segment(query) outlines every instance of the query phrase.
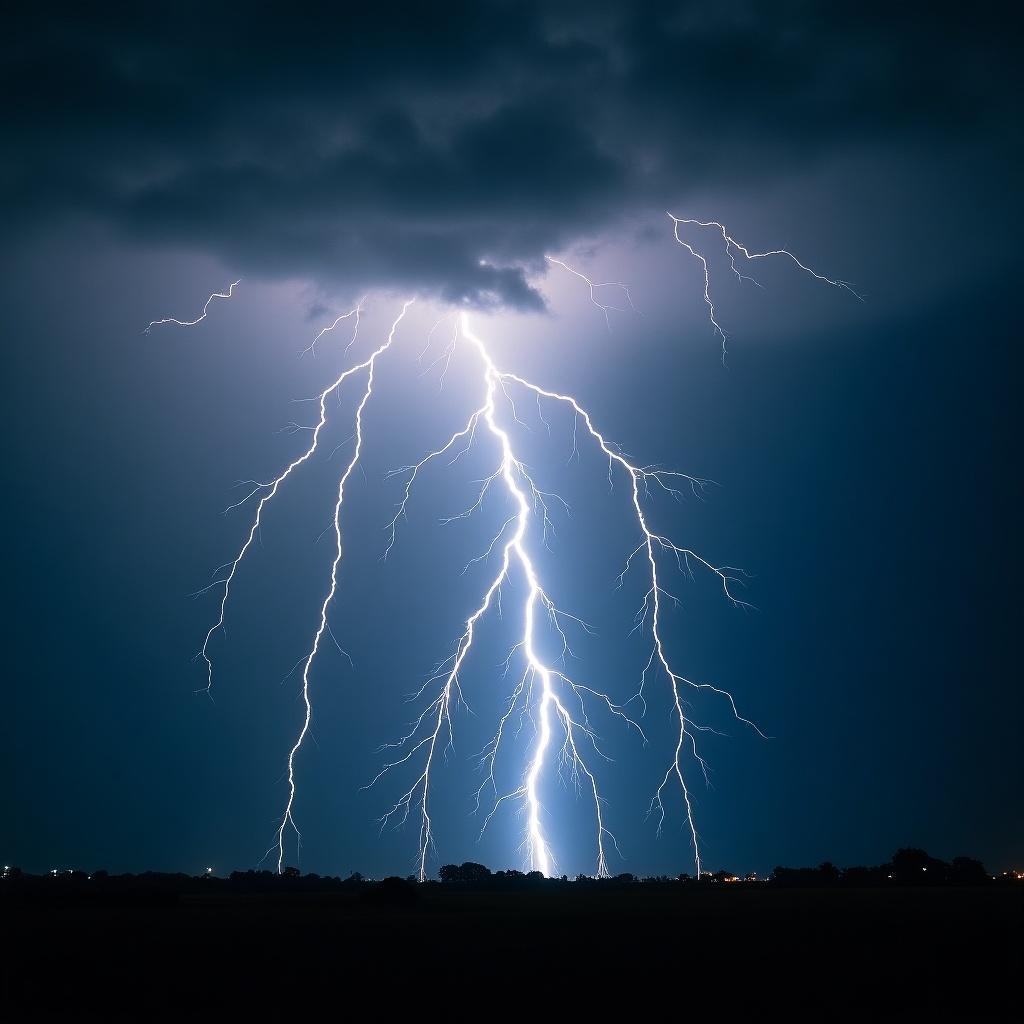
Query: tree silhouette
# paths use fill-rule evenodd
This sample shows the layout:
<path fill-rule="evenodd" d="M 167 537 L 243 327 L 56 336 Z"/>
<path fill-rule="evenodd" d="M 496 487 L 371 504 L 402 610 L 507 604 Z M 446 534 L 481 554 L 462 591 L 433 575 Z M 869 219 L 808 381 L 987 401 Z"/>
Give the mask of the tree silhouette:
<path fill-rule="evenodd" d="M 482 864 L 471 862 L 465 862 L 461 865 L 448 864 L 441 867 L 439 871 L 439 877 L 442 882 L 460 882 L 479 883 L 491 878 L 491 870 Z"/>

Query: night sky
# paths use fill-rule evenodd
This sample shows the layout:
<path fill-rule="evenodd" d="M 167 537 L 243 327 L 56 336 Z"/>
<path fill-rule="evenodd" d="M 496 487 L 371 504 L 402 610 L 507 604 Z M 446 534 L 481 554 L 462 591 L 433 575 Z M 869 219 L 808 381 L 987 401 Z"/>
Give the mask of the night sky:
<path fill-rule="evenodd" d="M 489 470 L 486 448 L 423 478 L 388 561 L 380 561 L 401 484 L 386 472 L 419 459 L 463 424 L 481 389 L 474 359 L 457 354 L 445 380 L 421 351 L 437 318 L 464 308 L 502 366 L 581 399 L 603 431 L 636 458 L 715 480 L 702 500 L 652 502 L 658 527 L 712 560 L 747 570 L 749 613 L 730 607 L 709 578 L 673 579 L 666 635 L 682 672 L 729 689 L 770 740 L 733 722 L 719 700 L 695 699 L 695 714 L 728 736 L 701 735 L 713 788 L 689 768 L 706 867 L 766 873 L 776 864 L 880 863 L 900 845 L 981 857 L 992 870 L 1024 863 L 1020 668 L 1019 263 L 1017 52 L 999 4 L 604 4 L 452 3 L 243 9 L 205 5 L 97 10 L 56 6 L 7 18 L 1 49 L 0 221 L 5 348 L 7 593 L 0 858 L 25 869 L 227 870 L 255 866 L 272 842 L 286 793 L 283 766 L 303 714 L 293 665 L 308 647 L 328 581 L 330 513 L 356 398 L 347 391 L 318 459 L 280 493 L 232 593 L 225 636 L 215 638 L 213 701 L 194 656 L 216 614 L 216 594 L 189 599 L 238 548 L 249 526 L 235 481 L 273 477 L 307 442 L 282 426 L 315 422 L 314 396 L 344 368 L 347 336 L 325 335 L 315 357 L 300 355 L 318 329 L 367 295 L 357 354 L 380 342 L 406 296 L 418 299 L 380 370 L 366 418 L 366 450 L 345 505 L 346 552 L 329 623 L 352 664 L 329 644 L 313 670 L 314 733 L 297 766 L 303 870 L 405 875 L 414 868 L 417 825 L 380 833 L 377 821 L 402 791 L 399 778 L 364 789 L 415 712 L 406 699 L 452 646 L 485 578 L 461 568 L 488 545 L 504 506 L 447 526 Z M 523 459 L 573 506 L 541 562 L 557 603 L 596 626 L 573 672 L 625 697 L 632 693 L 650 646 L 630 631 L 642 580 L 613 587 L 632 546 L 624 482 L 612 493 L 592 448 L 572 460 L 572 418 L 550 409 L 551 438 L 526 402 Z M 487 627 L 462 682 L 472 711 L 455 714 L 456 748 L 437 776 L 434 867 L 452 860 L 522 867 L 522 819 L 505 810 L 478 843 L 475 760 L 506 689 L 500 666 L 515 638 L 515 599 Z M 609 867 L 645 875 L 694 869 L 678 799 L 659 838 L 645 814 L 672 736 L 666 689 L 651 686 L 646 747 L 612 720 L 596 722 L 609 762 L 596 760 L 621 853 Z M 865 301 L 812 280 L 784 261 L 755 266 L 763 289 L 734 280 L 714 231 L 687 234 L 710 258 L 717 315 L 730 334 L 726 359 L 706 317 L 699 264 L 675 242 L 666 213 L 721 221 L 755 251 L 783 246 L 826 275 L 851 281 Z M 544 798 L 560 872 L 592 871 L 592 807 L 550 776 Z M 597 280 L 627 282 L 638 311 L 601 316 L 581 281 L 544 262 L 552 253 Z M 144 328 L 152 319 L 197 316 L 209 294 L 242 277 L 241 287 L 194 328 Z"/>

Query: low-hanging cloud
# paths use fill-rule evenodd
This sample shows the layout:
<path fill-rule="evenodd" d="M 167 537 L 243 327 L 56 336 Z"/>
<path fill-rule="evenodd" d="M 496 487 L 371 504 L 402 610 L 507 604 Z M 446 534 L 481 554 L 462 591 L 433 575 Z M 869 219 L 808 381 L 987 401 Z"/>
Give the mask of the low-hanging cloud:
<path fill-rule="evenodd" d="M 1014 59 L 991 11 L 979 4 L 938 28 L 933 5 L 758 3 L 559 4 L 452 2 L 441 5 L 401 4 L 250 6 L 203 4 L 45 7 L 7 19 L 0 93 L 5 122 L 0 207 L 11 231 L 74 218 L 90 218 L 148 244 L 186 246 L 218 257 L 242 273 L 307 278 L 354 289 L 403 286 L 469 304 L 539 308 L 542 300 L 528 282 L 544 255 L 632 216 L 660 209 L 700 186 L 765 179 L 849 146 L 966 137 L 980 121 L 999 116 Z"/>

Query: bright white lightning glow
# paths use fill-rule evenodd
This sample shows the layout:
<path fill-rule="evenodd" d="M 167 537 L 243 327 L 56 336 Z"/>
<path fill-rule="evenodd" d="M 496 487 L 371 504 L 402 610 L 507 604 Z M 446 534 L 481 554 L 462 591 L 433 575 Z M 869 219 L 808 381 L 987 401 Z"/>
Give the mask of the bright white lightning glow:
<path fill-rule="evenodd" d="M 201 314 L 192 321 L 184 321 L 174 318 L 166 318 L 150 322 L 142 333 L 149 334 L 153 327 L 169 324 L 186 327 L 195 326 L 206 318 L 210 306 L 214 299 L 231 299 L 234 289 L 241 283 L 241 279 L 233 282 L 226 292 L 215 292 L 210 295 L 203 307 Z"/>
<path fill-rule="evenodd" d="M 524 797 L 528 812 L 527 848 L 531 868 L 550 876 L 555 863 L 543 829 L 539 786 L 553 733 L 552 718 L 556 719 L 564 732 L 563 757 L 570 763 L 575 779 L 585 778 L 594 800 L 598 875 L 608 875 L 605 840 L 615 841 L 605 825 L 597 781 L 580 754 L 578 738 L 596 741 L 585 719 L 576 721 L 556 691 L 556 681 L 565 684 L 578 697 L 588 690 L 615 708 L 609 697 L 580 686 L 544 662 L 536 647 L 536 620 L 539 610 L 545 612 L 567 647 L 565 636 L 558 623 L 561 614 L 542 586 L 526 543 L 533 509 L 542 506 L 546 520 L 546 495 L 536 487 L 522 462 L 515 456 L 508 431 L 499 422 L 497 407 L 499 391 L 507 398 L 504 375 L 495 366 L 483 342 L 469 330 L 467 314 L 461 314 L 461 337 L 473 346 L 482 361 L 485 392 L 483 403 L 472 415 L 465 428 L 415 466 L 407 467 L 409 477 L 398 513 L 391 525 L 392 535 L 388 550 L 394 545 L 394 525 L 405 510 L 413 482 L 425 464 L 450 450 L 459 439 L 472 438 L 481 420 L 497 444 L 500 462 L 483 487 L 500 477 L 516 507 L 516 514 L 504 523 L 488 549 L 490 554 L 510 525 L 513 532 L 503 545 L 500 565 L 476 610 L 468 617 L 454 653 L 420 690 L 420 695 L 434 681 L 443 680 L 440 691 L 406 735 L 393 746 L 410 748 L 402 757 L 384 766 L 370 785 L 392 770 L 409 762 L 420 749 L 426 750 L 422 772 L 382 820 L 383 825 L 396 816 L 404 823 L 415 800 L 420 814 L 419 878 L 426 878 L 426 859 L 433 840 L 430 812 L 431 776 L 442 736 L 452 739 L 451 708 L 454 700 L 461 699 L 459 674 L 473 646 L 477 624 L 492 605 L 515 564 L 523 574 L 528 592 L 523 606 L 524 628 L 519 643 L 527 663 L 526 675 L 486 754 L 493 785 L 493 764 L 500 745 L 503 728 L 530 679 L 529 688 L 539 679 L 541 694 L 537 710 L 539 723 L 534 751 L 520 789 L 497 798 L 495 808 L 504 801 Z"/>
<path fill-rule="evenodd" d="M 518 644 L 525 656 L 527 672 L 516 688 L 483 759 L 489 770 L 484 784 L 494 786 L 494 764 L 508 720 L 522 700 L 529 708 L 534 683 L 539 680 L 537 739 L 520 788 L 497 796 L 483 828 L 504 801 L 522 799 L 527 808 L 527 846 L 531 868 L 548 875 L 553 871 L 553 857 L 542 826 L 542 805 L 539 788 L 556 723 L 563 733 L 562 755 L 578 784 L 583 779 L 595 805 L 597 876 L 608 875 L 606 841 L 618 845 L 606 826 L 597 779 L 581 755 L 581 743 L 585 738 L 601 755 L 586 715 L 586 699 L 594 699 L 644 734 L 624 709 L 635 700 L 644 701 L 644 685 L 653 665 L 663 671 L 670 686 L 678 730 L 672 760 L 651 802 L 659 815 L 659 831 L 665 817 L 664 792 L 672 778 L 677 778 L 693 843 L 698 874 L 702 866 L 689 788 L 682 768 L 687 747 L 703 770 L 707 768 L 695 745 L 693 724 L 685 717 L 681 687 L 710 690 L 726 698 L 737 720 L 757 728 L 739 714 L 731 694 L 712 685 L 692 682 L 672 668 L 661 634 L 662 589 L 658 575 L 658 555 L 668 554 L 683 572 L 700 566 L 718 577 L 727 598 L 737 606 L 745 605 L 730 590 L 739 580 L 738 570 L 716 566 L 649 528 L 643 508 L 643 497 L 653 485 L 678 498 L 680 482 L 698 494 L 707 482 L 681 473 L 636 466 L 594 426 L 591 416 L 573 396 L 547 390 L 497 367 L 480 338 L 470 329 L 466 313 L 461 317 L 461 337 L 473 347 L 483 364 L 485 397 L 464 428 L 414 466 L 406 467 L 408 478 L 398 512 L 392 523 L 388 551 L 394 544 L 394 526 L 404 514 L 414 480 L 427 463 L 450 451 L 460 439 L 472 443 L 481 420 L 498 444 L 500 459 L 476 503 L 463 516 L 477 510 L 490 483 L 500 477 L 519 511 L 503 524 L 485 555 L 491 553 L 510 524 L 516 525 L 503 547 L 500 565 L 479 605 L 467 620 L 455 652 L 420 689 L 418 697 L 434 682 L 441 682 L 440 690 L 406 734 L 393 747 L 407 749 L 403 756 L 385 765 L 370 785 L 392 770 L 409 763 L 420 750 L 426 749 L 421 773 L 381 821 L 403 823 L 415 803 L 420 816 L 419 876 L 426 878 L 426 859 L 433 840 L 430 812 L 431 776 L 439 743 L 450 746 L 452 739 L 451 708 L 461 697 L 459 674 L 473 645 L 477 623 L 490 608 L 515 564 L 525 577 L 524 632 Z M 559 622 L 560 612 L 542 586 L 527 544 L 532 509 L 540 508 L 547 519 L 546 494 L 539 489 L 514 451 L 508 430 L 499 423 L 498 396 L 504 397 L 516 416 L 508 388 L 519 387 L 541 399 L 563 403 L 573 410 L 608 461 L 609 481 L 616 467 L 625 473 L 630 484 L 630 499 L 642 541 L 627 560 L 626 573 L 636 555 L 644 551 L 650 572 L 650 587 L 645 597 L 641 621 L 651 614 L 652 653 L 642 674 L 638 693 L 620 706 L 606 694 L 583 685 L 544 662 L 537 650 L 537 610 L 543 607 L 567 651 L 568 643 Z M 570 712 L 559 691 L 574 697 L 580 708 L 578 720 Z"/>
<path fill-rule="evenodd" d="M 664 598 L 673 600 L 661 581 L 667 566 L 691 577 L 696 569 L 716 577 L 726 598 L 736 606 L 747 607 L 734 593 L 744 574 L 732 567 L 716 565 L 650 526 L 645 503 L 653 487 L 679 499 L 684 488 L 699 496 L 709 481 L 632 461 L 595 426 L 591 413 L 572 395 L 550 390 L 497 366 L 483 341 L 471 328 L 466 312 L 455 317 L 453 337 L 440 358 L 446 370 L 457 345 L 467 346 L 480 362 L 483 398 L 460 430 L 417 463 L 395 471 L 406 478 L 383 557 L 389 556 L 420 472 L 450 452 L 455 463 L 484 435 L 495 449 L 497 460 L 472 506 L 452 518 L 467 518 L 480 510 L 491 487 L 499 483 L 515 510 L 497 528 L 487 549 L 468 563 L 466 569 L 500 551 L 500 563 L 474 610 L 465 620 L 452 654 L 439 665 L 414 697 L 428 702 L 406 734 L 387 747 L 402 753 L 383 767 L 369 784 L 416 764 L 413 781 L 381 821 L 401 825 L 413 812 L 420 818 L 417 870 L 423 880 L 434 839 L 431 805 L 437 760 L 453 743 L 452 709 L 463 702 L 461 676 L 483 617 L 501 602 L 501 589 L 519 576 L 525 585 L 522 634 L 506 660 L 506 671 L 519 651 L 525 668 L 508 698 L 494 734 L 480 756 L 484 777 L 475 797 L 478 811 L 485 796 L 493 801 L 482 822 L 481 834 L 502 805 L 516 802 L 525 810 L 527 858 L 531 868 L 549 876 L 557 863 L 546 831 L 542 791 L 552 769 L 564 773 L 593 802 L 596 875 L 608 875 L 607 845 L 618 846 L 608 827 L 599 782 L 583 754 L 604 757 L 588 717 L 588 706 L 601 707 L 647 739 L 636 718 L 645 714 L 647 684 L 657 677 L 666 683 L 675 726 L 671 755 L 650 803 L 660 832 L 666 817 L 666 797 L 675 785 L 691 838 L 698 875 L 702 869 L 700 845 L 685 764 L 692 758 L 707 780 L 707 765 L 697 748 L 696 732 L 714 731 L 686 717 L 686 690 L 708 691 L 724 699 L 736 720 L 764 734 L 738 711 L 733 695 L 711 684 L 692 681 L 675 668 L 663 636 Z M 537 532 L 545 545 L 551 525 L 550 505 L 568 508 L 558 495 L 541 490 L 516 452 L 513 435 L 520 420 L 513 400 L 517 391 L 531 397 L 545 426 L 544 403 L 572 411 L 574 452 L 578 423 L 607 461 L 610 486 L 618 476 L 628 484 L 628 502 L 640 542 L 627 558 L 619 584 L 635 565 L 643 565 L 647 589 L 633 629 L 650 635 L 651 649 L 634 694 L 619 704 L 609 695 L 571 678 L 564 670 L 570 647 L 565 630 L 571 626 L 591 632 L 585 622 L 559 609 L 543 585 L 533 545 Z M 336 594 L 343 552 L 341 516 L 347 482 L 363 453 L 363 413 L 373 393 L 377 359 L 390 349 L 412 300 L 407 300 L 384 341 L 364 360 L 344 371 L 318 397 L 320 413 L 309 446 L 270 482 L 249 481 L 253 490 L 230 509 L 260 496 L 244 542 L 234 559 L 219 568 L 207 590 L 222 587 L 218 618 L 207 633 L 200 654 L 206 665 L 208 695 L 212 689 L 211 639 L 223 625 L 231 586 L 262 525 L 263 511 L 291 474 L 315 456 L 328 417 L 326 401 L 351 377 L 365 373 L 365 385 L 355 413 L 354 451 L 339 480 L 332 524 L 336 540 L 329 584 L 309 650 L 301 659 L 304 718 L 287 758 L 288 795 L 275 839 L 278 871 L 283 870 L 289 828 L 301 846 L 301 835 L 295 821 L 296 759 L 311 728 L 310 676 L 328 626 L 329 608 Z M 735 275 L 746 281 L 736 264 L 737 253 L 748 261 L 781 254 L 817 280 L 856 294 L 846 282 L 825 278 L 782 249 L 755 254 L 734 240 L 718 222 L 676 218 L 672 214 L 675 240 L 703 265 L 704 297 L 713 330 L 726 342 L 712 302 L 708 259 L 680 234 L 681 226 L 711 227 L 720 232 Z M 494 768 L 515 715 L 532 720 L 535 733 L 519 785 L 510 792 L 499 792 Z M 588 284 L 591 302 L 609 319 L 609 311 L 628 308 L 602 302 L 594 290 L 618 286 L 635 312 L 629 290 L 617 282 L 597 283 L 558 259 L 545 258 Z M 357 338 L 364 300 L 317 333 L 307 351 L 344 321 L 354 321 L 347 353 Z M 554 664 L 541 654 L 544 622 L 563 646 Z M 200 321 L 214 297 L 230 297 L 214 292 L 197 321 L 153 321 L 190 326 Z M 626 710 L 635 703 L 641 714 Z"/>

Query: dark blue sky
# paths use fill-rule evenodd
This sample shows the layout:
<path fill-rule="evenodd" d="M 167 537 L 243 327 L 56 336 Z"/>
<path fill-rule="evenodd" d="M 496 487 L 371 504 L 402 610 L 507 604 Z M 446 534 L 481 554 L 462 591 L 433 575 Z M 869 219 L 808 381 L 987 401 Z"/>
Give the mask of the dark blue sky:
<path fill-rule="evenodd" d="M 483 579 L 458 572 L 487 542 L 500 502 L 480 521 L 440 527 L 436 520 L 465 506 L 486 459 L 425 478 L 390 560 L 379 562 L 398 485 L 383 476 L 460 426 L 480 385 L 470 359 L 456 360 L 443 393 L 415 361 L 430 326 L 449 301 L 467 301 L 503 365 L 578 396 L 631 455 L 717 480 L 703 502 L 655 502 L 657 524 L 714 561 L 748 569 L 750 614 L 730 608 L 706 579 L 672 582 L 682 601 L 665 632 L 685 673 L 727 687 L 772 740 L 743 730 L 703 697 L 696 711 L 730 736 L 703 738 L 714 789 L 693 786 L 706 866 L 766 872 L 776 863 L 877 863 L 902 844 L 980 856 L 995 869 L 1021 863 L 1021 700 L 1016 655 L 1020 599 L 1015 207 L 1008 180 L 1018 134 L 997 116 L 997 83 L 979 58 L 999 52 L 990 24 L 931 26 L 924 39 L 941 67 L 957 45 L 956 88 L 924 60 L 889 76 L 889 103 L 881 103 L 867 58 L 909 53 L 908 29 L 869 11 L 857 31 L 792 9 L 755 31 L 743 17 L 694 30 L 733 54 L 763 38 L 759 123 L 712 67 L 682 73 L 665 53 L 684 16 L 618 36 L 620 78 L 599 73 L 612 22 L 562 13 L 524 26 L 490 58 L 506 69 L 504 88 L 485 88 L 468 39 L 451 39 L 447 73 L 422 60 L 401 87 L 300 74 L 286 39 L 279 66 L 244 110 L 203 108 L 201 91 L 247 81 L 243 56 L 189 88 L 161 77 L 171 58 L 140 43 L 141 31 L 56 19 L 50 42 L 108 58 L 42 77 L 26 106 L 52 122 L 48 137 L 24 117 L 6 160 L 9 208 L 0 292 L 6 316 L 8 630 L 0 857 L 28 868 L 229 869 L 254 865 L 271 843 L 284 796 L 283 762 L 301 717 L 296 678 L 281 680 L 306 647 L 326 581 L 328 515 L 341 459 L 318 461 L 275 504 L 229 607 L 227 636 L 216 641 L 215 703 L 193 693 L 205 680 L 191 659 L 216 613 L 214 596 L 188 600 L 245 535 L 245 512 L 221 517 L 235 479 L 273 475 L 305 440 L 277 432 L 343 365 L 337 342 L 300 361 L 313 331 L 362 289 L 371 290 L 363 342 L 378 341 L 402 294 L 419 294 L 421 307 L 382 366 L 344 524 L 350 546 L 330 623 L 355 665 L 328 649 L 314 671 L 315 742 L 302 753 L 298 810 L 305 870 L 379 874 L 412 870 L 416 826 L 379 835 L 375 824 L 401 787 L 362 790 L 412 711 L 403 701 L 452 643 Z M 574 506 L 544 564 L 553 597 L 597 626 L 598 637 L 578 649 L 580 676 L 627 693 L 646 656 L 643 643 L 627 636 L 640 585 L 611 590 L 631 543 L 622 486 L 611 497 L 592 453 L 568 466 L 572 423 L 552 414 L 552 433 L 523 433 L 528 462 Z M 474 714 L 458 715 L 456 751 L 438 779 L 436 859 L 520 865 L 521 822 L 505 813 L 477 845 L 472 756 L 485 744 L 507 640 L 493 622 L 465 681 Z M 660 840 L 644 814 L 669 735 L 664 691 L 648 709 L 649 749 L 602 720 L 609 819 L 624 853 L 610 867 L 649 874 L 693 869 L 677 805 Z M 784 266 L 758 268 L 766 291 L 733 283 L 709 235 L 719 314 L 733 334 L 725 366 L 703 314 L 698 273 L 659 212 L 667 205 L 680 214 L 720 217 L 755 248 L 784 244 L 825 272 L 854 280 L 867 302 L 815 285 Z M 593 869 L 588 805 L 550 783 L 550 835 L 566 872 Z M 610 332 L 574 279 L 541 272 L 541 254 L 555 250 L 595 277 L 628 281 L 642 316 L 614 316 Z M 140 332 L 151 319 L 197 312 L 208 293 L 243 274 L 243 287 L 196 329 Z M 603 84 L 599 120 L 580 89 L 538 129 L 540 90 L 518 86 L 517 67 L 560 97 L 592 75 Z M 319 192 L 295 170 L 324 151 L 322 130 L 302 135 L 300 111 L 327 117 L 344 159 L 320 162 Z M 817 39 L 848 68 L 841 87 L 808 52 Z M 21 63 L 43 62 L 43 28 L 26 25 Z M 783 72 L 787 54 L 807 61 L 799 88 Z M 350 433 L 351 393 L 326 450 Z M 656 146 L 671 108 L 682 124 Z M 991 108 L 970 118 L 966 99 L 981 96 Z M 225 156 L 231 131 L 246 160 Z M 479 278 L 479 258 L 505 268 Z"/>

